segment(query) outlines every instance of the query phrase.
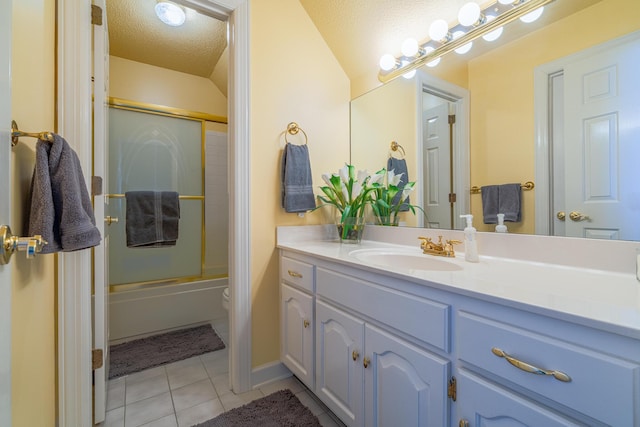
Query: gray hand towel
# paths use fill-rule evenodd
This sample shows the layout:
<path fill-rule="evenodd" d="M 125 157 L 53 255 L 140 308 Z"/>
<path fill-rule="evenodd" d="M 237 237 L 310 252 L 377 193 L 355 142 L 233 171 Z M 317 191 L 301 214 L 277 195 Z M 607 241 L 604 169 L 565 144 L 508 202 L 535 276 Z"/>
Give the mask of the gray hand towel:
<path fill-rule="evenodd" d="M 518 183 L 512 183 L 510 184 L 504 184 L 499 186 L 498 191 L 498 213 L 502 213 L 505 215 L 504 220 L 511 222 L 519 222 L 521 219 L 521 185 Z"/>
<path fill-rule="evenodd" d="M 36 159 L 31 188 L 27 236 L 40 235 L 49 243 L 42 248 L 41 253 L 51 253 L 59 251 L 74 251 L 99 245 L 101 239 L 99 231 L 95 225 L 95 219 L 89 195 L 77 154 L 61 136 L 54 134 L 54 143 L 38 140 L 36 147 Z"/>
<path fill-rule="evenodd" d="M 498 224 L 497 214 L 503 212 L 499 212 L 499 196 L 498 185 L 489 185 L 481 187 L 481 192 L 483 215 L 483 220 L 484 224 Z"/>
<path fill-rule="evenodd" d="M 156 247 L 175 246 L 178 236 L 178 230 L 180 214 L 178 193 L 171 191 L 131 191 L 125 193 L 126 207 L 126 235 L 127 247 Z"/>
<path fill-rule="evenodd" d="M 304 212 L 314 209 L 316 206 L 312 185 L 312 177 L 308 149 L 307 145 L 296 145 L 287 143 L 283 152 L 281 170 L 281 186 L 282 206 L 287 213 Z"/>
<path fill-rule="evenodd" d="M 409 182 L 407 165 L 405 159 L 398 159 L 393 157 L 389 157 L 387 163 L 387 170 L 389 171 L 393 170 L 395 175 L 402 174 L 398 187 L 400 191 L 397 193 L 393 200 L 393 204 L 395 205 L 399 203 L 402 195 L 402 191 L 407 182 Z M 407 197 L 403 204 L 400 206 L 399 211 L 408 211 L 409 209 L 410 197 Z"/>

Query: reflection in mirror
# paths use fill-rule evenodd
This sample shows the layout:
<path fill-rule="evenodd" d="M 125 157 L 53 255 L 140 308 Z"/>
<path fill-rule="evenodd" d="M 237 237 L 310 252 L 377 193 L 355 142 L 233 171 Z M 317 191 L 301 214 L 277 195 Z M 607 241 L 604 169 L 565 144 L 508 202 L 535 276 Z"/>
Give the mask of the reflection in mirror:
<path fill-rule="evenodd" d="M 611 40 L 636 40 L 627 51 L 604 46 L 604 51 L 623 52 L 610 62 L 619 71 L 592 79 L 591 91 L 599 92 L 606 85 L 626 84 L 622 77 L 639 67 L 638 41 L 640 3 L 635 0 L 604 0 L 584 2 L 586 7 L 531 33 L 464 62 L 457 57 L 444 57 L 442 63 L 451 59 L 451 65 L 444 71 L 435 68 L 421 69 L 424 75 L 441 77 L 435 80 L 467 90 L 469 94 L 468 124 L 460 119 L 456 98 L 448 103 L 449 113 L 455 111 L 452 178 L 448 186 L 439 187 L 444 181 L 427 174 L 435 168 L 446 169 L 452 160 L 439 158 L 431 151 L 432 165 L 422 143 L 429 136 L 422 91 L 426 83 L 420 78 L 413 80 L 398 79 L 352 100 L 352 163 L 371 170 L 385 164 L 390 142 L 396 140 L 405 147 L 410 178 L 418 181 L 416 201 L 428 212 L 428 223 L 409 216 L 402 220 L 404 225 L 462 228 L 458 213 L 472 212 L 478 231 L 494 231 L 495 224 L 484 224 L 481 194 L 470 194 L 470 187 L 535 181 L 535 190 L 521 192 L 521 221 L 506 223 L 511 233 L 519 233 L 631 240 L 640 240 L 640 226 L 621 223 L 625 217 L 636 219 L 640 213 L 640 191 L 632 187 L 637 178 L 623 178 L 625 167 L 633 173 L 633 167 L 626 158 L 640 158 L 633 141 L 640 141 L 640 128 L 637 101 L 609 108 L 607 120 L 587 121 L 591 114 L 601 118 L 602 113 L 581 112 L 579 117 L 571 111 L 578 108 L 580 95 L 563 93 L 575 84 L 568 81 L 575 73 L 564 66 L 576 60 L 575 54 Z M 547 96 L 540 82 L 558 83 L 557 76 L 564 76 L 564 86 L 555 85 L 556 92 L 567 99 L 561 111 Z M 611 218 L 613 214 L 602 211 L 601 206 L 623 204 L 626 214 L 610 223 L 598 222 L 596 217 Z M 453 209 L 448 211 L 434 198 L 436 194 L 456 194 Z M 588 156 L 559 145 L 570 138 L 588 147 Z M 557 122 L 550 127 L 552 113 L 564 122 L 570 115 L 579 126 L 568 123 L 563 132 L 558 131 Z M 454 219 L 447 224 L 429 205 L 434 204 Z M 640 90 L 631 85 L 622 90 L 638 100 Z M 560 172 L 577 167 L 563 182 Z M 557 214 L 565 211 L 566 220 L 562 223 Z M 464 159 L 464 143 L 468 143 L 468 158 Z M 579 220 L 572 220 L 569 214 L 575 211 Z M 363 111 L 370 112 L 366 119 Z"/>

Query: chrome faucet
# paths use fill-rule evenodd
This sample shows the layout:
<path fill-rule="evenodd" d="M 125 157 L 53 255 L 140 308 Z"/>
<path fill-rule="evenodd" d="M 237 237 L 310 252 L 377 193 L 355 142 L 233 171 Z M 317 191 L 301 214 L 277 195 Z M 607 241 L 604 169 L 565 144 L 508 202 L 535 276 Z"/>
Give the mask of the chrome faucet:
<path fill-rule="evenodd" d="M 428 254 L 436 256 L 455 257 L 455 253 L 452 245 L 463 243 L 458 240 L 446 240 L 444 244 L 442 241 L 442 236 L 440 235 L 437 243 L 432 241 L 432 238 L 428 237 L 418 237 L 418 239 L 422 241 L 420 247 L 423 251 L 424 254 Z"/>

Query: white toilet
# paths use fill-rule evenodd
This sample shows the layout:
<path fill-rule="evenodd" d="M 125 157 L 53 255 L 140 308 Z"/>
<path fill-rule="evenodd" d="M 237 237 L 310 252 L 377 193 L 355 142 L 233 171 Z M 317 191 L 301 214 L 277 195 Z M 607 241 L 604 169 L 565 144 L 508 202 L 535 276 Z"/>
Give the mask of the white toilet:
<path fill-rule="evenodd" d="M 225 287 L 222 296 L 222 305 L 224 309 L 228 311 L 229 307 L 229 287 Z"/>

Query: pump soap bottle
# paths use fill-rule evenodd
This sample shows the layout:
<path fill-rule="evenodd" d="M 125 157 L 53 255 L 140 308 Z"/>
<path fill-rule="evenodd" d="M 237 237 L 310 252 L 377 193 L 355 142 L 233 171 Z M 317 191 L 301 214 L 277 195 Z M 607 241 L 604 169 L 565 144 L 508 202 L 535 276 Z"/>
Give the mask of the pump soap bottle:
<path fill-rule="evenodd" d="M 495 231 L 499 233 L 507 233 L 508 231 L 506 226 L 504 223 L 504 217 L 505 215 L 501 213 L 497 213 L 498 224 L 495 228 Z"/>
<path fill-rule="evenodd" d="M 466 215 L 460 215 L 461 218 L 466 218 L 466 226 L 463 231 L 464 231 L 465 255 L 465 260 L 469 262 L 479 262 L 478 250 L 477 246 L 476 233 L 476 229 L 474 228 L 472 223 L 473 219 L 473 215 L 468 214 Z"/>

